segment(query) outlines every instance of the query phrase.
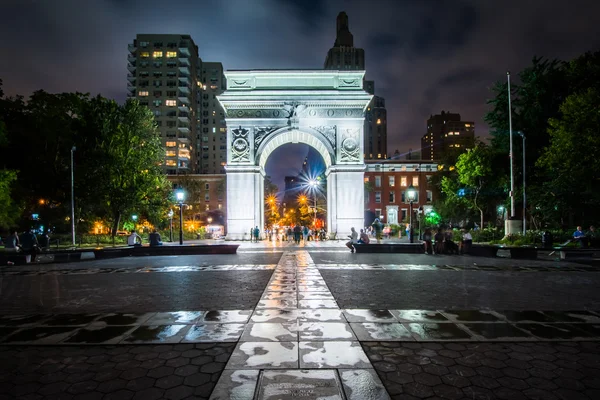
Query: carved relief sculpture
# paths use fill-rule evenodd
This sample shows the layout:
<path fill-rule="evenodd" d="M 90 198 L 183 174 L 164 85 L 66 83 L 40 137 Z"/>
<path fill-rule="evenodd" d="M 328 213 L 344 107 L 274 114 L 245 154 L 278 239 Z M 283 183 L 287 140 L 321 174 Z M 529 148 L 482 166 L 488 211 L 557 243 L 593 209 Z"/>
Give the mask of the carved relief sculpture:
<path fill-rule="evenodd" d="M 322 134 L 331 144 L 334 149 L 336 148 L 336 126 L 310 126 L 310 128 L 315 130 Z"/>
<path fill-rule="evenodd" d="M 250 161 L 250 149 L 248 141 L 248 136 L 249 130 L 242 128 L 240 125 L 239 128 L 232 130 L 232 144 L 231 148 L 232 154 L 232 162 L 246 162 Z"/>
<path fill-rule="evenodd" d="M 278 128 L 269 126 L 270 127 L 255 127 L 254 140 L 254 148 L 256 152 L 262 142 L 270 133 L 274 132 Z"/>
<path fill-rule="evenodd" d="M 358 140 L 358 135 L 359 133 L 357 129 L 345 129 L 340 145 L 340 161 L 345 162 L 355 162 L 360 160 L 360 146 Z"/>

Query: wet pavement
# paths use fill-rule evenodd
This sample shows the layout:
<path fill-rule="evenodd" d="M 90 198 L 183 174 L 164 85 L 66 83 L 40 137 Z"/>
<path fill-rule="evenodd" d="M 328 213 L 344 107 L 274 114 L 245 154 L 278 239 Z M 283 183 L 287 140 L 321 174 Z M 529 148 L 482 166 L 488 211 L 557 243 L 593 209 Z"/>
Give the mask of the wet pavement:
<path fill-rule="evenodd" d="M 242 399 L 319 398 L 338 399 L 439 398 L 598 398 L 599 382 L 600 307 L 596 307 L 599 271 L 569 263 L 505 260 L 484 265 L 485 259 L 462 257 L 439 258 L 415 255 L 356 255 L 329 244 L 294 248 L 245 247 L 236 256 L 177 257 L 82 263 L 2 269 L 0 279 L 0 398 L 182 398 Z"/>

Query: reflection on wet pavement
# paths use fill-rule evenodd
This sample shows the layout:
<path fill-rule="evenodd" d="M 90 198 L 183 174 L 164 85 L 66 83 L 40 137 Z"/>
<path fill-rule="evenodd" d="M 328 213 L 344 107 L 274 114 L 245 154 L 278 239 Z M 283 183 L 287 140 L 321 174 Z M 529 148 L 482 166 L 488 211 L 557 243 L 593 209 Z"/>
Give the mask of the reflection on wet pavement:
<path fill-rule="evenodd" d="M 463 330 L 453 324 L 418 323 L 408 323 L 408 328 L 415 336 L 419 340 L 427 341 L 428 340 L 467 340 L 471 338 L 471 336 Z"/>
<path fill-rule="evenodd" d="M 178 343 L 185 334 L 189 327 L 189 325 L 160 325 L 158 326 L 141 326 L 134 330 L 128 337 L 124 339 L 124 342 L 131 343 Z"/>
<path fill-rule="evenodd" d="M 99 329 L 92 329 L 86 328 L 76 331 L 78 332 L 63 343 L 92 344 L 116 344 L 121 341 L 126 333 L 134 329 L 132 326 L 107 326 Z"/>
<path fill-rule="evenodd" d="M 191 342 L 189 343 L 206 342 L 237 342 L 239 339 L 245 327 L 245 324 L 205 324 L 195 325 L 191 327 L 182 342 L 184 343 Z"/>

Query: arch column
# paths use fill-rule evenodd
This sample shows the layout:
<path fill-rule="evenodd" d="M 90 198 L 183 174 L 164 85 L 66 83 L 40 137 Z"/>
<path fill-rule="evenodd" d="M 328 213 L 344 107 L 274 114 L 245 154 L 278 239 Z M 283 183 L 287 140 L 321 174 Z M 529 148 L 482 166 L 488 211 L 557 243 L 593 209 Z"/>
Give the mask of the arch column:
<path fill-rule="evenodd" d="M 328 190 L 327 199 L 328 209 L 327 220 L 330 233 L 337 233 L 339 238 L 344 238 L 349 234 L 353 226 L 357 231 L 363 227 L 364 223 L 364 171 L 366 167 L 363 165 L 336 165 L 329 168 L 327 176 Z"/>
<path fill-rule="evenodd" d="M 227 171 L 226 175 L 227 179 L 227 240 L 236 240 L 251 239 L 250 234 L 250 230 L 257 226 L 262 231 L 264 224 L 264 203 L 262 198 L 264 190 L 264 171 L 258 166 L 226 166 Z"/>

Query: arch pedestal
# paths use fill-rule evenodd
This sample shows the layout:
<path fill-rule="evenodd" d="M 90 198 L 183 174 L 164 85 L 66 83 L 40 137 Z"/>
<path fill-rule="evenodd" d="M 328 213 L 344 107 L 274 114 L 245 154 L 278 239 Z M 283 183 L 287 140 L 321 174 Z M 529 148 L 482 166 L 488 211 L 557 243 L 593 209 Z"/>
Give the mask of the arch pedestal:
<path fill-rule="evenodd" d="M 350 233 L 350 227 L 361 228 L 364 220 L 364 189 L 363 128 L 364 113 L 372 97 L 362 89 L 363 71 L 227 71 L 226 75 L 228 88 L 219 98 L 226 113 L 227 131 L 227 239 L 234 240 L 249 238 L 250 230 L 256 226 L 262 231 L 264 227 L 264 168 L 271 153 L 278 147 L 288 143 L 304 143 L 316 149 L 325 160 L 327 183 L 327 226 L 329 233 L 337 232 L 341 238 Z"/>

